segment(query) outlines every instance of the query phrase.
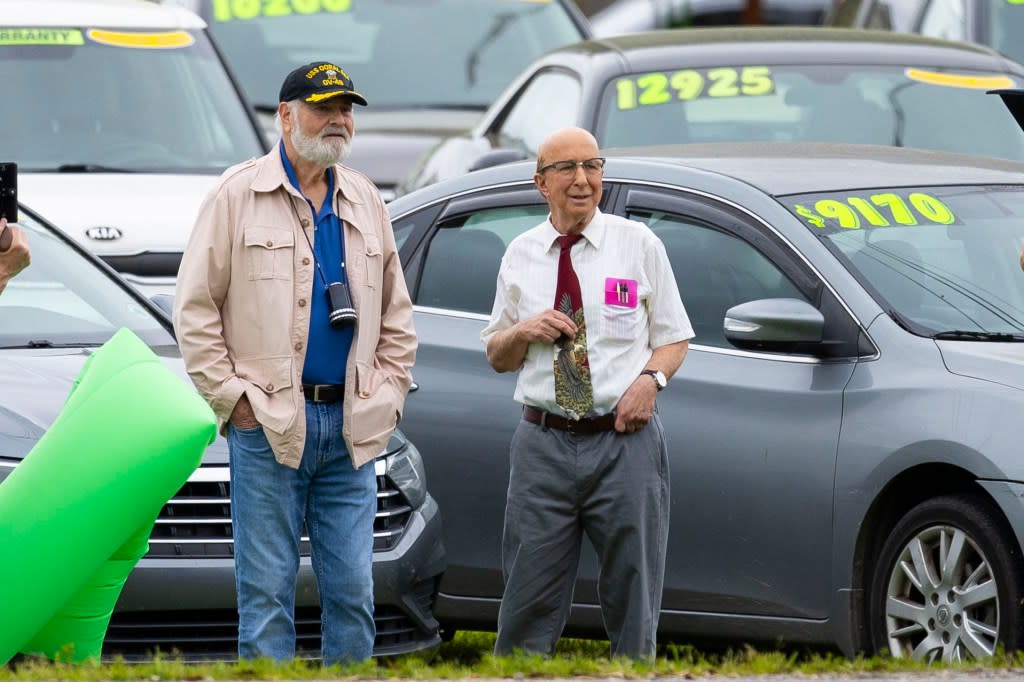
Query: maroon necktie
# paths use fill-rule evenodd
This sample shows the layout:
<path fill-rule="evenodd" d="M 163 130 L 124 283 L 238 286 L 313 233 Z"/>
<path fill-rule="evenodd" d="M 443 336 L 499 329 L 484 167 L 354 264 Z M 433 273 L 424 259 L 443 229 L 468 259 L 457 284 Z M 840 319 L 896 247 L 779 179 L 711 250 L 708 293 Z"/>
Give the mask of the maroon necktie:
<path fill-rule="evenodd" d="M 593 393 L 587 351 L 587 334 L 580 285 L 571 260 L 571 246 L 582 238 L 582 234 L 558 236 L 561 249 L 559 259 L 554 309 L 567 315 L 575 322 L 578 331 L 574 339 L 570 340 L 564 335 L 556 341 L 556 349 L 554 363 L 555 389 L 556 402 L 571 419 L 583 418 L 593 408 Z"/>

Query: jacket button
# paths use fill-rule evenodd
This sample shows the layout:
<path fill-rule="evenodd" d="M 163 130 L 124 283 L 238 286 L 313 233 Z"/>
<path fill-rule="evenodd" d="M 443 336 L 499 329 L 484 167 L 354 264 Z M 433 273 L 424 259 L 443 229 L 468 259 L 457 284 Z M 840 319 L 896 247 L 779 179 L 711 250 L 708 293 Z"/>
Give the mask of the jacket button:
<path fill-rule="evenodd" d="M 306 304 L 306 300 L 304 299 L 299 299 L 298 303 L 299 307 L 304 307 Z"/>
<path fill-rule="evenodd" d="M 366 398 L 364 397 L 369 397 L 369 395 L 370 395 L 368 390 L 363 390 L 360 392 L 360 396 Z"/>
<path fill-rule="evenodd" d="M 305 256 L 302 260 L 302 264 L 304 265 L 308 265 L 310 263 L 310 259 L 306 257 Z"/>
<path fill-rule="evenodd" d="M 297 342 L 294 346 L 294 350 L 299 351 L 302 349 L 302 344 L 301 342 Z"/>
<path fill-rule="evenodd" d="M 301 224 L 304 228 L 308 226 L 310 221 L 306 218 L 302 218 L 301 220 Z"/>
<path fill-rule="evenodd" d="M 274 389 L 274 385 L 272 384 L 267 384 L 266 386 L 266 390 L 269 391 L 273 391 Z"/>
<path fill-rule="evenodd" d="M 273 246 L 273 244 L 272 240 L 267 240 L 266 245 L 268 248 Z"/>

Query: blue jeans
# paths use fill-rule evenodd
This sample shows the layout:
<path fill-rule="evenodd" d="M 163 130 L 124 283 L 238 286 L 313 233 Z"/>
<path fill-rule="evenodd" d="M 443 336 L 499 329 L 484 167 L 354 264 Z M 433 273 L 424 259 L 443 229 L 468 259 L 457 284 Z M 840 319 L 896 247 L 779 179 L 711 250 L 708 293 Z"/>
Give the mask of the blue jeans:
<path fill-rule="evenodd" d="M 342 436 L 342 403 L 305 402 L 307 435 L 301 463 L 297 471 L 277 462 L 261 427 L 240 430 L 229 424 L 228 434 L 231 486 L 231 506 L 239 619 L 239 655 L 242 659 L 267 657 L 280 661 L 294 659 L 296 640 L 294 610 L 302 524 L 306 522 L 322 612 L 322 657 L 325 665 L 370 659 L 376 632 L 373 617 L 373 525 L 376 509 L 376 482 L 373 461 L 354 469 Z"/>

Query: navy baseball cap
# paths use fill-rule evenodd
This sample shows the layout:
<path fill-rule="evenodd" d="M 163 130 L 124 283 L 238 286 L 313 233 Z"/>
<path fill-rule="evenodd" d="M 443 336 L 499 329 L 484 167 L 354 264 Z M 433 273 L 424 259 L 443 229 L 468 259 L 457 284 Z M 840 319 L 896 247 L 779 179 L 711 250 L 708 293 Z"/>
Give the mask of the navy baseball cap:
<path fill-rule="evenodd" d="M 367 105 L 366 98 L 355 90 L 352 80 L 344 69 L 330 62 L 318 61 L 300 67 L 292 71 L 285 79 L 280 90 L 279 101 L 284 102 L 300 99 L 308 103 L 315 103 L 339 96 L 344 96 L 361 105 Z"/>

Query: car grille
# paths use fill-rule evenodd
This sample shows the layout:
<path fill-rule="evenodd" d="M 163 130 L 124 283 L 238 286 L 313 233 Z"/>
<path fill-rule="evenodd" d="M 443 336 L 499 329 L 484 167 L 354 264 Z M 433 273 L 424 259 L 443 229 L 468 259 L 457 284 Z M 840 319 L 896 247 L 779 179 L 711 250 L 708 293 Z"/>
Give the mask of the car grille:
<path fill-rule="evenodd" d="M 149 659 L 158 651 L 188 660 L 230 660 L 237 657 L 238 617 L 234 609 L 215 610 L 115 612 L 108 627 L 103 649 L 103 659 L 122 657 L 128 661 Z M 374 616 L 376 628 L 375 655 L 414 650 L 419 642 L 429 641 L 436 636 L 434 632 L 420 629 L 409 615 L 394 605 L 376 605 Z M 316 607 L 296 607 L 295 616 L 297 657 L 316 659 L 320 653 L 320 609 Z M 436 579 L 429 579 L 415 584 L 412 595 L 417 604 L 431 614 L 436 596 Z"/>
<path fill-rule="evenodd" d="M 230 488 L 227 479 L 228 471 L 225 467 L 199 470 L 161 510 L 150 538 L 148 558 L 231 558 L 233 551 L 230 506 Z M 383 462 L 377 461 L 377 507 L 374 524 L 374 552 L 390 550 L 399 543 L 413 510 L 401 492 L 384 472 Z M 304 529 L 300 551 L 303 556 L 310 556 L 309 542 Z"/>

